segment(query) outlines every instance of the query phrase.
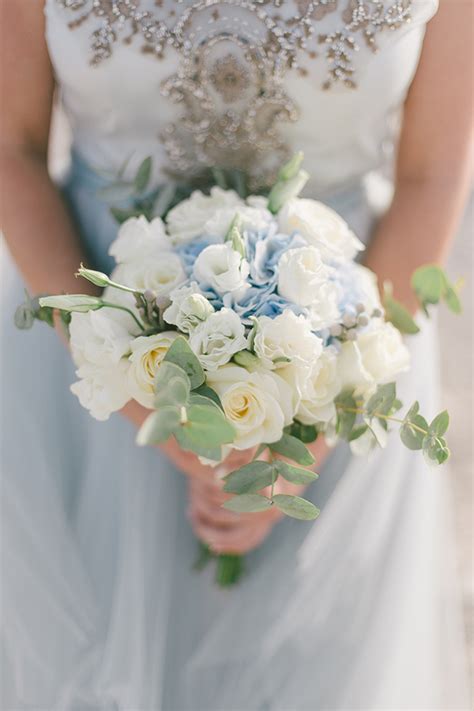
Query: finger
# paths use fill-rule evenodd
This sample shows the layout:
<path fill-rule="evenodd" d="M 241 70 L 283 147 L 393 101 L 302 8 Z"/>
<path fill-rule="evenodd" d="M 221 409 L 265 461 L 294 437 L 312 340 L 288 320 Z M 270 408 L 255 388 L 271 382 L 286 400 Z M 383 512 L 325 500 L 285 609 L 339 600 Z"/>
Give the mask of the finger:
<path fill-rule="evenodd" d="M 202 499 L 193 499 L 190 503 L 190 513 L 191 517 L 199 517 L 210 525 L 228 527 L 236 526 L 239 522 L 239 515 L 225 509 L 220 506 L 215 506 Z"/>
<path fill-rule="evenodd" d="M 198 537 L 208 543 L 212 550 L 216 552 L 243 553 L 254 548 L 262 542 L 268 534 L 271 529 L 271 525 L 248 526 L 241 524 L 231 528 L 219 528 L 208 524 L 202 519 L 198 517 L 195 522 L 193 528 Z"/>
<path fill-rule="evenodd" d="M 209 502 L 217 506 L 221 506 L 229 497 L 229 495 L 224 493 L 219 485 L 213 485 L 207 482 L 196 481 L 194 480 L 189 483 L 189 493 L 191 498 L 206 498 Z"/>

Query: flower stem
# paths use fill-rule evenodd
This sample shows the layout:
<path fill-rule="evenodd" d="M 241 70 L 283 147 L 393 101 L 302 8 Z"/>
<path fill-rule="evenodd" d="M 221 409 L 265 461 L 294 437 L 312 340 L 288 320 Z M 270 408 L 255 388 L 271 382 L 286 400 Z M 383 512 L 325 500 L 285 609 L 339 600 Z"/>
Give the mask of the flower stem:
<path fill-rule="evenodd" d="M 134 320 L 137 325 L 141 331 L 146 331 L 144 326 L 130 309 L 121 305 L 108 302 L 103 302 L 103 307 L 114 308 L 128 313 Z"/>
<path fill-rule="evenodd" d="M 405 420 L 391 416 L 380 413 L 375 412 L 370 416 L 388 421 L 392 421 L 401 424 L 405 424 Z M 362 408 L 355 408 L 347 407 L 343 405 L 336 403 L 336 407 L 340 410 L 344 411 L 364 415 L 368 413 Z M 421 427 L 412 423 L 413 422 L 408 422 L 409 426 L 413 429 L 427 436 L 428 431 Z"/>

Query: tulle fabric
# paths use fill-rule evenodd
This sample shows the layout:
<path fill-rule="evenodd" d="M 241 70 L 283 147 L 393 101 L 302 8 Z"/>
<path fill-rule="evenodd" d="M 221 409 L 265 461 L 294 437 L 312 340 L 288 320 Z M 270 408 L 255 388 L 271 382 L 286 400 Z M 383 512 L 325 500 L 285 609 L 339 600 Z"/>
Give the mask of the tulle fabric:
<path fill-rule="evenodd" d="M 246 578 L 231 591 L 215 587 L 211 568 L 197 574 L 192 568 L 197 548 L 186 515 L 185 479 L 156 449 L 135 447 L 133 426 L 117 415 L 102 424 L 91 419 L 68 390 L 74 376 L 69 356 L 54 332 L 37 324 L 30 333 L 17 332 L 11 323 L 14 307 L 22 297 L 21 281 L 6 253 L 2 257 L 2 468 L 3 708 L 68 711 L 214 711 L 364 709 L 468 709 L 461 620 L 453 589 L 454 573 L 448 555 L 450 542 L 448 469 L 428 470 L 419 454 L 402 449 L 394 433 L 387 448 L 369 458 L 353 459 L 344 445 L 333 451 L 308 495 L 323 511 L 315 523 L 286 520 L 278 525 L 262 547 L 248 557 Z M 407 403 L 419 398 L 428 414 L 438 408 L 436 330 L 426 323 L 422 335 L 414 340 L 412 371 L 403 379 L 402 394 Z M 77 163 L 65 190 L 80 219 L 95 261 L 105 263 L 107 209 L 97 201 L 95 187 Z M 367 235 L 372 216 L 361 187 L 334 198 L 333 203 L 362 235 Z M 104 244 L 97 248 L 99 225 Z"/>

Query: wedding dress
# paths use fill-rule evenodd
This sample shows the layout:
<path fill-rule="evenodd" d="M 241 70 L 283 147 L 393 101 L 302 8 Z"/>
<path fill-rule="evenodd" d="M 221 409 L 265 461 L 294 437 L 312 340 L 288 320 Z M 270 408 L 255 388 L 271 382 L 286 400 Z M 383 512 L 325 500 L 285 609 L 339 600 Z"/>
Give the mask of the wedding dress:
<path fill-rule="evenodd" d="M 70 358 L 54 332 L 37 324 L 30 333 L 14 331 L 13 309 L 22 298 L 22 281 L 6 255 L 3 261 L 3 404 L 2 589 L 3 708 L 88 711 L 207 711 L 369 709 L 468 709 L 460 615 L 451 595 L 452 563 L 445 554 L 449 527 L 446 488 L 448 469 L 428 470 L 419 454 L 404 450 L 394 432 L 387 448 L 369 458 L 352 458 L 344 445 L 333 451 L 308 495 L 323 511 L 314 524 L 287 519 L 277 526 L 261 548 L 248 556 L 247 575 L 233 590 L 217 589 L 212 570 L 192 571 L 197 548 L 186 515 L 185 479 L 155 448 L 136 448 L 134 427 L 119 415 L 100 423 L 88 417 L 68 389 L 75 378 Z M 255 188 L 269 182 L 276 166 L 295 150 L 303 150 L 311 180 L 305 192 L 334 206 L 366 242 L 375 219 L 369 176 L 388 172 L 404 99 L 417 67 L 426 23 L 436 10 L 437 0 L 194 0 L 46 0 L 46 38 L 59 90 L 73 133 L 73 160 L 63 188 L 88 252 L 90 267 L 110 267 L 107 250 L 116 228 L 98 188 L 111 183 L 126 160 L 125 176 L 131 177 L 145 156 L 153 156 L 153 185 L 185 180 L 211 164 L 248 171 Z M 413 367 L 400 386 L 406 405 L 418 398 L 429 415 L 437 409 L 437 351 L 433 329 L 425 323 L 422 335 L 412 341 Z"/>

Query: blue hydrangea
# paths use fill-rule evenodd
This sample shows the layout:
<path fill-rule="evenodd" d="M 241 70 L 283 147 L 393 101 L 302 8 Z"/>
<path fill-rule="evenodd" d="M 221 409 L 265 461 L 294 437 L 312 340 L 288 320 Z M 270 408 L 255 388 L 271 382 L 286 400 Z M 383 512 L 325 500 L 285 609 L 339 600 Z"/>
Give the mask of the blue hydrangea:
<path fill-rule="evenodd" d="M 175 251 L 180 257 L 186 274 L 189 279 L 192 275 L 193 267 L 196 260 L 200 253 L 209 245 L 215 243 L 215 240 L 205 237 L 201 237 L 186 244 L 176 246 Z"/>
<path fill-rule="evenodd" d="M 278 233 L 277 226 L 274 222 L 267 231 L 255 231 L 247 230 L 245 233 L 246 249 L 246 253 L 250 266 L 250 280 L 253 286 L 267 285 L 271 283 L 275 285 L 278 279 L 278 263 L 283 253 L 292 248 L 306 246 L 306 242 L 300 235 L 296 234 L 289 235 Z"/>

